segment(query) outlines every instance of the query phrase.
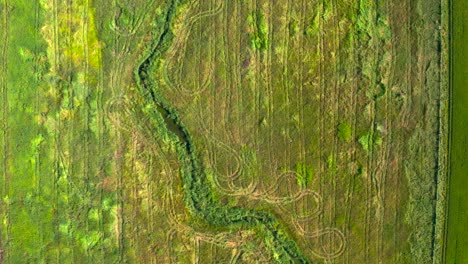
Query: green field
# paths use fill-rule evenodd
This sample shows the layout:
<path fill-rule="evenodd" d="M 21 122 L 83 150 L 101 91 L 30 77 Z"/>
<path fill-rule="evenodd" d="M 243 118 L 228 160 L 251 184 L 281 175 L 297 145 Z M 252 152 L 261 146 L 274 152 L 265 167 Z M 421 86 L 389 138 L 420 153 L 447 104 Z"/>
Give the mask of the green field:
<path fill-rule="evenodd" d="M 466 32 L 468 25 L 468 3 L 465 1 L 459 1 L 453 0 L 451 8 L 451 43 L 450 62 L 451 72 L 450 76 L 451 80 L 451 117 L 450 166 L 449 194 L 448 205 L 448 216 L 446 236 L 446 249 L 445 256 L 447 264 L 464 263 L 468 263 L 468 193 L 467 189 L 468 183 L 468 88 L 468 49 L 467 45 L 468 41 L 468 36 Z"/>
<path fill-rule="evenodd" d="M 461 205 L 463 167 L 448 161 L 449 124 L 452 128 L 451 161 L 463 159 L 463 126 L 463 89 L 452 89 L 451 119 L 449 123 L 448 55 L 448 2 L 437 0 L 236 0 L 2 0 L 0 6 L 0 114 L 1 122 L 0 145 L 0 263 L 366 263 L 443 263 L 444 258 L 463 263 L 459 248 L 465 241 L 459 230 L 463 229 L 462 211 L 453 208 Z M 462 64 L 452 66 L 454 87 L 464 81 Z M 462 53 L 452 53 L 453 63 Z M 463 41 L 454 37 L 454 47 Z M 450 198 L 445 198 L 450 183 Z"/>

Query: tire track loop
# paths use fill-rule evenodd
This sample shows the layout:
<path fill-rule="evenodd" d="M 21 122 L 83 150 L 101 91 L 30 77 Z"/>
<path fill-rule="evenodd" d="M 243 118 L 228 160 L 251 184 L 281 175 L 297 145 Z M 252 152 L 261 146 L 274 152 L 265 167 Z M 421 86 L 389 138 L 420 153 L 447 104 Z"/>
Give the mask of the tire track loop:
<path fill-rule="evenodd" d="M 169 74 L 169 70 L 170 64 L 173 64 L 178 52 L 182 54 L 186 54 L 186 48 L 188 41 L 188 39 L 192 33 L 193 26 L 202 19 L 219 14 L 223 9 L 225 3 L 221 1 L 215 9 L 211 9 L 207 11 L 200 11 L 197 15 L 190 17 L 183 28 L 178 32 L 173 44 L 167 53 L 168 55 L 163 64 L 162 69 L 162 74 L 166 85 L 175 90 L 180 92 L 184 95 L 189 96 L 200 94 L 207 90 L 211 82 L 210 80 L 213 75 L 214 69 L 213 65 L 210 69 L 207 79 L 201 82 L 204 83 L 198 89 L 192 90 L 184 88 L 184 86 L 180 84 L 180 77 L 175 77 L 181 75 L 180 71 L 181 67 L 175 70 L 176 74 Z M 184 56 L 180 56 L 179 60 L 177 60 L 177 65 L 182 65 L 179 61 Z M 174 75 L 174 80 L 171 79 L 170 75 Z M 201 74 L 200 69 L 198 69 L 199 73 L 199 77 Z M 200 49 L 200 44 L 196 46 Z M 202 79 L 201 77 L 198 78 Z"/>
<path fill-rule="evenodd" d="M 233 159 L 235 163 L 234 170 L 230 175 L 224 175 L 228 182 L 228 188 L 223 187 L 219 181 L 217 176 L 221 176 L 221 173 L 217 170 L 216 166 L 212 166 L 213 171 L 217 175 L 213 175 L 213 179 L 216 186 L 224 193 L 231 196 L 239 196 L 246 195 L 253 192 L 253 191 L 257 186 L 258 182 L 252 182 L 248 187 L 240 188 L 234 185 L 233 181 L 239 178 L 243 171 L 244 163 L 241 157 L 236 150 L 235 150 L 227 144 L 223 142 L 213 135 L 212 131 L 215 129 L 209 129 L 207 125 L 203 120 L 205 120 L 201 112 L 197 113 L 200 115 L 198 118 L 201 129 L 203 132 L 211 149 L 219 148 L 230 154 Z M 216 151 L 211 151 L 210 158 L 212 164 L 216 164 Z M 212 96 L 214 101 L 215 96 Z M 214 116 L 212 120 L 215 120 Z"/>
<path fill-rule="evenodd" d="M 316 196 L 317 203 L 321 203 L 322 199 L 320 195 L 317 193 L 308 189 L 302 190 L 291 196 L 281 197 L 274 196 L 270 194 L 277 192 L 276 191 L 280 185 L 278 180 L 274 186 L 272 186 L 262 193 L 258 192 L 253 193 L 249 198 L 253 200 L 261 200 L 266 202 L 270 204 L 274 204 L 278 206 L 282 210 L 285 212 L 288 212 L 288 210 L 282 207 L 282 205 L 290 203 L 296 202 L 303 197 L 309 194 Z M 286 172 L 277 177 L 280 179 L 285 177 L 289 174 L 295 175 L 295 172 Z"/>
<path fill-rule="evenodd" d="M 241 158 L 234 149 L 230 147 L 226 144 L 222 142 L 217 138 L 212 135 L 212 130 L 208 130 L 205 124 L 201 123 L 206 135 L 210 135 L 210 142 L 217 142 L 216 144 L 212 144 L 212 146 L 221 146 L 225 151 L 229 152 L 233 155 L 235 160 L 237 164 L 232 174 L 227 177 L 232 180 L 237 179 L 240 175 L 242 171 L 243 163 Z M 256 187 L 258 183 L 253 182 L 246 188 L 242 188 L 239 192 L 239 188 L 234 186 L 232 182 L 227 183 L 229 184 L 229 189 L 223 188 L 215 176 L 214 180 L 218 182 L 216 183 L 221 190 L 227 194 L 236 196 L 245 195 L 252 192 Z M 241 75 L 239 67 L 236 67 L 234 72 L 235 78 L 234 84 L 238 85 L 235 87 L 242 87 L 239 78 Z M 239 106 L 243 101 L 239 100 L 237 101 L 238 109 L 243 109 Z M 240 65 L 239 60 L 237 56 L 235 56 L 236 65 Z M 200 116 L 199 120 L 204 120 L 204 118 Z M 212 121 L 217 120 L 213 116 Z M 241 41 L 241 38 L 239 34 L 239 41 Z M 239 56 L 243 53 L 239 52 Z M 212 124 L 213 128 L 216 124 Z M 214 99 L 216 96 L 211 97 Z M 214 158 L 212 162 L 215 162 Z M 242 89 L 239 90 L 242 92 Z M 240 44 L 239 47 L 240 50 Z"/>
<path fill-rule="evenodd" d="M 293 171 L 284 172 L 275 178 L 279 179 L 270 187 L 263 192 L 255 191 L 258 187 L 258 182 L 254 181 L 246 187 L 240 188 L 234 185 L 232 182 L 242 175 L 244 163 L 239 155 L 235 150 L 209 133 L 202 121 L 200 123 L 205 132 L 203 134 L 210 138 L 209 142 L 217 142 L 212 146 L 220 146 L 232 156 L 238 165 L 232 174 L 225 176 L 230 180 L 228 188 L 223 187 L 215 175 L 213 178 L 215 184 L 224 194 L 232 196 L 247 196 L 247 198 L 254 200 L 261 200 L 271 204 L 275 204 L 277 205 L 295 202 L 304 196 L 311 193 L 316 196 L 318 201 L 322 200 L 321 196 L 317 193 L 308 189 L 302 190 L 290 197 L 277 197 L 270 195 L 275 193 L 279 186 L 280 182 L 279 180 L 290 175 L 294 175 L 297 173 Z M 215 168 L 214 172 L 218 175 L 221 175 Z M 203 120 L 201 117 L 197 120 Z M 282 209 L 286 211 L 284 208 L 279 208 Z"/>
<path fill-rule="evenodd" d="M 233 159 L 235 163 L 234 171 L 229 175 L 224 175 L 228 182 L 228 187 L 223 187 L 218 178 L 221 174 L 216 168 L 216 166 L 212 166 L 215 174 L 212 179 L 219 190 L 221 190 L 224 194 L 232 196 L 243 196 L 247 195 L 252 194 L 258 185 L 258 181 L 253 180 L 247 187 L 242 187 L 240 188 L 234 185 L 233 181 L 237 179 L 242 175 L 243 169 L 245 163 L 242 158 L 238 153 L 238 152 L 231 147 L 214 136 L 209 130 L 206 124 L 202 121 L 204 120 L 200 112 L 200 116 L 198 119 L 204 134 L 207 139 L 207 141 L 211 148 L 219 147 L 230 154 Z M 212 164 L 215 164 L 216 162 L 214 158 L 216 151 L 211 151 L 212 160 Z"/>
<path fill-rule="evenodd" d="M 201 123 L 204 131 L 203 135 L 209 135 L 212 140 L 208 140 L 208 136 L 206 137 L 210 150 L 208 154 L 212 164 L 216 164 L 216 152 L 212 150 L 216 147 L 220 147 L 226 152 L 231 154 L 234 158 L 236 165 L 233 172 L 225 177 L 228 181 L 228 188 L 223 187 L 219 180 L 219 176 L 221 175 L 216 166 L 212 166 L 214 174 L 213 177 L 215 184 L 224 194 L 236 196 L 244 194 L 243 192 L 236 189 L 233 184 L 233 180 L 237 179 L 241 173 L 242 168 L 241 159 L 235 150 L 216 138 L 206 127 L 205 123 Z M 224 19 L 227 10 L 223 6 L 222 1 L 217 8 L 202 12 L 198 12 L 204 17 L 209 17 L 202 14 L 212 14 L 213 18 L 217 14 L 222 12 Z M 229 105 L 227 108 L 232 104 L 232 95 L 226 94 L 225 102 Z M 226 51 L 227 49 L 227 43 L 226 34 L 223 34 L 222 41 Z M 223 115 L 223 119 L 225 124 L 230 122 L 225 120 L 229 118 L 229 112 L 227 115 Z M 210 53 L 209 57 L 216 53 L 212 51 L 214 45 L 210 45 Z M 229 60 L 229 56 L 225 52 L 224 57 L 225 62 Z M 224 77 L 225 87 L 229 82 L 227 76 Z M 214 41 L 213 37 L 211 42 L 217 42 L 217 34 L 215 34 Z M 198 120 L 204 120 L 201 112 Z M 226 23 L 221 23 L 225 25 L 223 28 L 227 33 Z M 216 65 L 217 59 L 216 57 L 212 63 Z M 216 82 L 213 87 L 220 86 Z M 211 1 L 211 5 L 214 5 L 215 1 Z M 227 71 L 227 62 L 224 65 Z M 219 23 L 213 23 L 216 25 Z M 214 31 L 218 33 L 218 30 Z M 213 98 L 217 98 L 214 95 Z M 212 112 L 214 116 L 214 111 L 212 111 Z M 213 141 L 218 143 L 212 143 Z M 227 128 L 226 132 L 228 132 Z"/>
<path fill-rule="evenodd" d="M 144 9 L 144 11 L 142 15 L 137 17 L 138 18 L 134 21 L 134 25 L 129 29 L 125 33 L 125 29 L 119 28 L 116 21 L 115 16 L 114 18 L 109 26 L 111 30 L 115 32 L 117 34 L 123 37 L 130 37 L 134 35 L 139 30 L 143 23 L 144 19 L 151 9 L 150 7 L 153 6 L 156 1 L 157 0 L 152 0 L 147 3 L 147 4 Z M 117 4 L 118 0 L 115 0 L 114 3 L 115 7 L 119 6 L 119 4 Z"/>
<path fill-rule="evenodd" d="M 344 253 L 346 246 L 346 240 L 344 235 L 339 229 L 333 228 L 325 228 L 314 231 L 313 232 L 307 231 L 301 225 L 296 222 L 295 225 L 296 228 L 302 236 L 313 239 L 318 237 L 331 236 L 329 235 L 337 236 L 339 241 L 341 241 L 336 252 L 326 253 L 328 249 L 322 246 L 323 253 L 319 252 L 316 250 L 312 250 L 312 254 L 318 258 L 322 259 L 326 262 L 332 262 L 332 259 L 335 259 L 339 257 Z"/>
<path fill-rule="evenodd" d="M 310 203 L 305 209 L 304 207 L 302 210 L 295 208 L 294 214 L 291 214 L 290 210 L 280 207 L 285 213 L 290 215 L 291 221 L 294 225 L 299 225 L 304 222 L 313 220 L 319 217 L 322 212 L 323 208 L 323 200 L 322 196 L 318 193 L 309 189 L 305 189 L 305 190 L 297 194 L 289 199 L 283 199 L 282 203 L 284 204 L 289 203 L 293 203 L 298 202 L 301 198 L 310 199 L 307 197 L 311 196 L 315 201 L 316 207 L 311 209 Z M 278 205 L 281 206 L 283 204 Z"/>

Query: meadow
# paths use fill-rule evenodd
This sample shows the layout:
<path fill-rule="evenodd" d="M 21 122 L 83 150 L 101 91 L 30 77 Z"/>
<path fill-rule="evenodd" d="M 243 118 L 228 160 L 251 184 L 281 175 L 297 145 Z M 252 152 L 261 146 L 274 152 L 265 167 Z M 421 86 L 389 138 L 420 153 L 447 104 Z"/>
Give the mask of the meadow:
<path fill-rule="evenodd" d="M 467 24 L 467 3 L 463 1 L 453 1 L 450 6 L 451 16 L 450 25 L 452 33 L 450 39 L 450 97 L 450 127 L 451 131 L 450 144 L 450 174 L 448 186 L 449 193 L 448 204 L 446 209 L 448 218 L 446 230 L 445 245 L 445 263 L 463 263 L 468 262 L 468 252 L 464 249 L 468 248 L 468 221 L 468 202 L 466 199 L 467 191 L 465 187 L 468 183 L 467 172 L 467 165 L 466 160 L 468 156 L 467 148 L 468 138 L 467 130 L 468 126 L 467 120 L 468 112 L 468 94 L 466 90 L 467 84 L 467 64 L 466 60 L 468 49 L 465 44 L 468 39 L 463 31 Z"/>
<path fill-rule="evenodd" d="M 448 57 L 461 58 L 463 53 L 449 53 L 451 46 L 462 45 L 462 39 L 448 39 L 452 24 L 450 2 L 437 0 L 288 0 L 282 1 L 260 0 L 68 0 L 3 0 L 0 6 L 1 21 L 0 86 L 1 90 L 0 183 L 0 263 L 445 263 L 459 263 L 464 258 L 456 247 L 467 241 L 460 235 L 463 213 L 454 208 L 463 202 L 463 168 L 450 161 L 463 158 L 465 136 L 451 131 L 463 131 L 466 106 L 452 98 L 463 98 L 464 89 L 450 91 L 450 78 L 462 88 L 464 64 L 449 67 Z"/>

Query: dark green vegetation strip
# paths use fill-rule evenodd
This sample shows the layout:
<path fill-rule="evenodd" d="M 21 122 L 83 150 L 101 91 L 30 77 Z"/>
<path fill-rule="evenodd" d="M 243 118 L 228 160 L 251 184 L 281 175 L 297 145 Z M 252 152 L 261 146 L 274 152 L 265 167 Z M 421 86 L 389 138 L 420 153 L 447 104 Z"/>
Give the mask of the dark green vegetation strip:
<path fill-rule="evenodd" d="M 191 213 L 208 224 L 219 227 L 245 227 L 258 228 L 264 236 L 276 259 L 280 263 L 310 263 L 300 251 L 295 243 L 285 232 L 278 221 L 270 213 L 246 209 L 239 207 L 230 207 L 224 206 L 214 199 L 208 180 L 191 139 L 191 135 L 183 125 L 177 113 L 162 97 L 158 92 L 156 81 L 152 78 L 151 73 L 160 66 L 160 57 L 168 48 L 173 37 L 173 33 L 170 28 L 177 9 L 183 2 L 176 0 L 169 2 L 165 17 L 159 17 L 156 23 L 159 28 L 154 32 L 156 37 L 145 55 L 143 60 L 134 73 L 139 87 L 148 104 L 146 110 L 154 120 L 156 124 L 165 125 L 166 131 L 159 126 L 158 130 L 166 135 L 169 131 L 173 133 L 172 139 L 177 143 L 177 150 L 180 161 L 185 203 Z"/>
<path fill-rule="evenodd" d="M 451 39 L 450 50 L 451 108 L 451 132 L 450 155 L 450 178 L 449 185 L 448 222 L 446 239 L 447 243 L 446 247 L 446 263 L 468 263 L 468 182 L 468 88 L 468 63 L 467 59 L 468 55 L 468 48 L 466 44 L 468 41 L 468 37 L 466 33 L 468 22 L 468 2 L 465 0 L 453 0 L 451 7 L 451 20 L 450 25 Z"/>

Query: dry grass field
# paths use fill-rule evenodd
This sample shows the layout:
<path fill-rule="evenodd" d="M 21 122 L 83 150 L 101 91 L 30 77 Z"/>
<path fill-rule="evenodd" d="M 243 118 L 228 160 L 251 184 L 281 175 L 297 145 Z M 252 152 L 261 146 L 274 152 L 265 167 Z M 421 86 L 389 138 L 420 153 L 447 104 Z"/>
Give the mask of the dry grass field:
<path fill-rule="evenodd" d="M 449 131 L 448 40 L 449 3 L 441 0 L 237 0 L 40 0 L 2 0 L 0 34 L 1 142 L 0 263 L 418 263 L 443 263 L 446 217 Z"/>

